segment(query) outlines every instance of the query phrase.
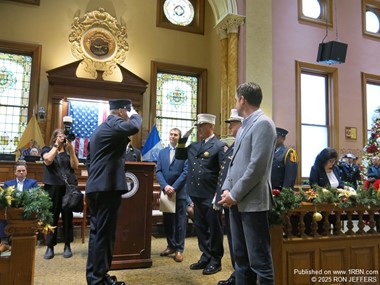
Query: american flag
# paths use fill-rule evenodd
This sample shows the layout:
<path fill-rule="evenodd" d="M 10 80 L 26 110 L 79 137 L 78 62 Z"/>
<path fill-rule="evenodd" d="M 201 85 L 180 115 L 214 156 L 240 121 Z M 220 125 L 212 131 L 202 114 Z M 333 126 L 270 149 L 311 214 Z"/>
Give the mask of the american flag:
<path fill-rule="evenodd" d="M 69 108 L 68 113 L 73 119 L 71 130 L 76 136 L 75 143 L 75 151 L 79 159 L 85 159 L 87 156 L 87 146 L 89 142 L 89 139 L 93 131 L 107 118 L 108 114 L 108 103 L 87 102 L 79 101 L 69 101 Z"/>

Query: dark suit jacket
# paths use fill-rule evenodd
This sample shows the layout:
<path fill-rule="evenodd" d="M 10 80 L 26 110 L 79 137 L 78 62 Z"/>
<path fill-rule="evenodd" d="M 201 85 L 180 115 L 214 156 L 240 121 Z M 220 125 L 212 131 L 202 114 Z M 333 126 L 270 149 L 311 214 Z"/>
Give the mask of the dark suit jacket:
<path fill-rule="evenodd" d="M 38 181 L 33 179 L 27 178 L 24 180 L 23 187 L 23 191 L 24 191 L 28 190 L 32 188 L 36 188 L 39 187 L 37 182 Z M 17 179 L 13 179 L 4 182 L 4 189 L 9 188 L 7 187 L 14 186 L 16 190 L 17 188 Z"/>
<path fill-rule="evenodd" d="M 328 178 L 326 173 L 324 169 L 317 168 L 313 165 L 311 169 L 309 180 L 310 186 L 317 185 L 321 187 L 329 188 L 331 186 Z M 339 166 L 333 166 L 333 171 L 339 183 L 338 188 L 343 188 L 344 184 L 340 177 L 340 171 L 338 167 Z"/>
<path fill-rule="evenodd" d="M 188 170 L 187 160 L 179 160 L 174 157 L 170 164 L 170 151 L 171 147 L 166 147 L 159 152 L 157 160 L 156 171 L 156 177 L 162 191 L 167 185 L 172 186 L 176 192 L 176 199 L 187 199 L 187 196 L 185 184 Z"/>
<path fill-rule="evenodd" d="M 204 198 L 208 198 L 212 199 L 214 197 L 216 189 L 218 176 L 220 165 L 223 159 L 224 151 L 224 143 L 222 142 L 214 136 L 206 143 L 202 145 L 202 142 L 193 142 L 186 148 L 179 146 L 183 144 L 183 139 L 179 139 L 179 144 L 176 150 L 175 158 L 180 159 L 188 159 L 188 164 L 189 166 L 186 184 L 186 191 L 191 197 Z"/>
<path fill-rule="evenodd" d="M 373 165 L 369 166 L 367 172 L 367 176 L 370 178 L 374 178 L 379 179 L 380 177 L 380 166 L 376 166 Z"/>
<path fill-rule="evenodd" d="M 125 121 L 121 118 L 117 116 L 111 115 L 95 130 L 91 136 L 89 146 L 89 154 L 87 158 L 88 178 L 86 185 L 86 193 L 109 191 L 119 190 L 117 191 L 127 192 L 127 188 L 124 169 L 125 163 L 124 157 L 127 144 L 130 140 L 128 137 L 137 133 L 141 126 L 142 118 L 137 114 L 131 116 L 130 121 Z"/>

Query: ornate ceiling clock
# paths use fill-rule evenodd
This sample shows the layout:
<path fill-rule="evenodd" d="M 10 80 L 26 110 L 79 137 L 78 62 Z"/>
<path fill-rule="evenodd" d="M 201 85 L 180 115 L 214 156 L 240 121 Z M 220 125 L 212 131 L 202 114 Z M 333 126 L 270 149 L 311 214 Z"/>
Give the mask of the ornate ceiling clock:
<path fill-rule="evenodd" d="M 180 31 L 202 34 L 204 34 L 204 12 L 205 0 L 157 0 L 157 17 L 156 26 Z"/>

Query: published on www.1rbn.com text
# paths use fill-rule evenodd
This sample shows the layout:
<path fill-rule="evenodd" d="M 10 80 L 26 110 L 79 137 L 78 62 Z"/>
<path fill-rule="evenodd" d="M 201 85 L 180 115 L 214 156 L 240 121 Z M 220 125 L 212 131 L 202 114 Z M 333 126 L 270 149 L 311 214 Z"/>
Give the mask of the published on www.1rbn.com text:
<path fill-rule="evenodd" d="M 358 269 L 336 270 L 327 270 L 321 269 L 317 270 L 311 269 L 294 269 L 293 274 L 296 275 L 306 275 L 310 277 L 310 284 L 329 284 L 338 283 L 369 284 L 378 284 L 379 280 L 379 270 Z"/>

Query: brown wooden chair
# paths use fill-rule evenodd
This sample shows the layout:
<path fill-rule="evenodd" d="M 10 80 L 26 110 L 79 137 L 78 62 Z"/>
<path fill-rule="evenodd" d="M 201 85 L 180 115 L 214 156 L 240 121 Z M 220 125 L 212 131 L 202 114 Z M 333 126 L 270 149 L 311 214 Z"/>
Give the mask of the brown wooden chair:
<path fill-rule="evenodd" d="M 159 224 L 157 223 L 162 223 L 162 213 L 159 209 L 160 201 L 160 190 L 158 191 L 153 191 L 152 202 L 152 225 Z"/>
<path fill-rule="evenodd" d="M 82 243 L 86 242 L 85 241 L 85 238 L 87 222 L 87 207 L 86 200 L 85 191 L 81 191 L 84 195 L 83 204 L 84 202 L 83 208 L 83 212 L 73 212 L 73 222 L 74 226 L 76 225 L 80 225 L 81 227 L 81 235 Z"/>

